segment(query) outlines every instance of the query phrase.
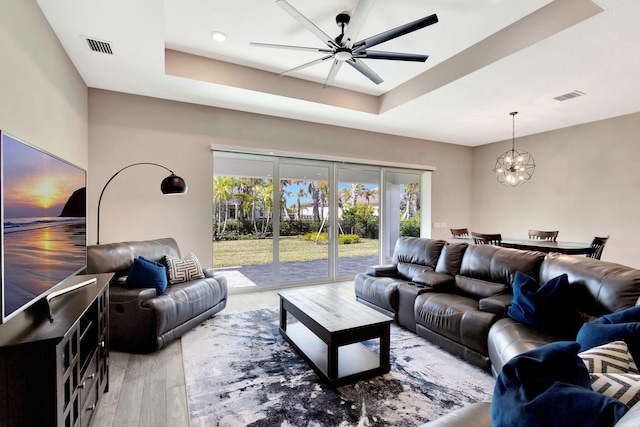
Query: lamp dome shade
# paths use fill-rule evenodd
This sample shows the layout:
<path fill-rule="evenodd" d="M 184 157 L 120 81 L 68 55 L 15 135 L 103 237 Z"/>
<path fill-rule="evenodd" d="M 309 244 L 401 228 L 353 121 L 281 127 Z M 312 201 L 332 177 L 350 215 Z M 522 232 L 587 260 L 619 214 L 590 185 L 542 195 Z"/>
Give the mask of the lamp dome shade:
<path fill-rule="evenodd" d="M 163 179 L 161 185 L 161 189 L 162 193 L 166 195 L 175 194 L 184 194 L 188 192 L 188 187 L 185 181 L 180 177 L 172 173 L 171 175 Z"/>

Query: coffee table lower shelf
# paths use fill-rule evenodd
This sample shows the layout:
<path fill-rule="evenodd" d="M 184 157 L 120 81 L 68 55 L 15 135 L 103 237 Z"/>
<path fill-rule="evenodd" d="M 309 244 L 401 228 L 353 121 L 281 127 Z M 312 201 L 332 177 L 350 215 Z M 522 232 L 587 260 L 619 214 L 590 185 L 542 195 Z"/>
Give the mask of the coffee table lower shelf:
<path fill-rule="evenodd" d="M 302 323 L 288 324 L 286 331 L 280 328 L 280 332 L 283 337 L 312 368 L 320 377 L 332 386 L 337 386 L 390 372 L 390 364 L 380 365 L 380 356 L 360 343 L 356 343 L 340 346 L 338 350 L 338 377 L 333 379 L 328 377 L 328 345 Z"/>

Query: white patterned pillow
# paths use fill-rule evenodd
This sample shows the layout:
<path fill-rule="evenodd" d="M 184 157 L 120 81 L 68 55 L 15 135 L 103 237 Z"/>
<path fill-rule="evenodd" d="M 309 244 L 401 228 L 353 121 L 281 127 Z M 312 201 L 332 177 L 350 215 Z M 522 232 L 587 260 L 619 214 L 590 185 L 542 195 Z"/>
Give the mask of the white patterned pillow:
<path fill-rule="evenodd" d="M 614 374 L 606 373 L 594 373 L 589 375 L 591 376 L 591 385 L 593 390 L 602 394 L 619 400 L 623 403 L 630 407 L 640 400 L 640 375 L 636 374 L 622 374 L 618 373 Z"/>
<path fill-rule="evenodd" d="M 595 347 L 580 353 L 579 354 L 588 369 L 589 373 L 606 373 L 639 374 L 638 369 L 628 349 L 627 344 L 623 341 L 617 341 Z"/>
<path fill-rule="evenodd" d="M 165 255 L 165 262 L 167 269 L 170 284 L 175 284 L 185 282 L 190 280 L 204 278 L 204 274 L 198 259 L 193 253 L 190 253 L 182 259 L 169 255 Z"/>

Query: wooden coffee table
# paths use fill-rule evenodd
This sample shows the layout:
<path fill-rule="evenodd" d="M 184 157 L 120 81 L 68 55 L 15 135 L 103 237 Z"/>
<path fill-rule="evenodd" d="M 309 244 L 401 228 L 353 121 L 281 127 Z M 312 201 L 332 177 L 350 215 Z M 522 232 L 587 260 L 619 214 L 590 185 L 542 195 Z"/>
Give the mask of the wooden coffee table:
<path fill-rule="evenodd" d="M 336 386 L 389 372 L 390 368 L 390 325 L 393 319 L 362 304 L 353 299 L 338 295 L 328 287 L 324 289 L 312 289 L 285 291 L 279 293 L 280 299 L 280 333 L 312 368 L 322 378 L 332 386 Z M 379 338 L 380 348 L 378 355 L 366 347 L 361 342 Z"/>

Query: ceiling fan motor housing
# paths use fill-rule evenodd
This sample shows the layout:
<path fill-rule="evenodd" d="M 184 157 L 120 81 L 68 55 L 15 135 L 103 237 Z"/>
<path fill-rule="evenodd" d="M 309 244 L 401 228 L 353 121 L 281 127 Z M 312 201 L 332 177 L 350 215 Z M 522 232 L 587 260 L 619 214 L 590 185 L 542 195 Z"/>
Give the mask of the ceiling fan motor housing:
<path fill-rule="evenodd" d="M 347 25 L 350 23 L 350 15 L 346 13 L 341 13 L 336 16 L 336 21 L 337 25 L 341 27 L 344 25 L 346 26 Z"/>

